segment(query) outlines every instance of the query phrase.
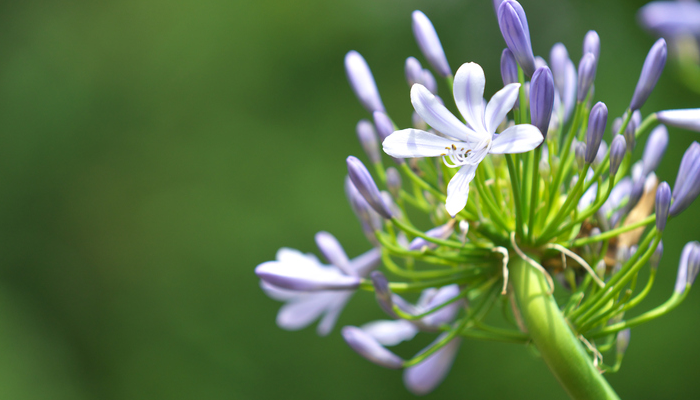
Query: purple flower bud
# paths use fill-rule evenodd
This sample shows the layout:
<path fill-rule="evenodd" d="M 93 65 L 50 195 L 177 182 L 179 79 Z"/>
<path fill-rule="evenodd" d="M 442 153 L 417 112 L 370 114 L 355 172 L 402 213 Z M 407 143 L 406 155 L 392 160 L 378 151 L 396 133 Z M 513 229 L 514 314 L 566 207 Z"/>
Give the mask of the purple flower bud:
<path fill-rule="evenodd" d="M 444 77 L 451 76 L 452 74 L 442 46 L 438 36 L 431 22 L 423 12 L 417 10 L 412 13 L 412 27 L 414 36 L 421 51 L 427 60 L 437 72 L 439 74 Z"/>
<path fill-rule="evenodd" d="M 550 63 L 555 85 L 559 94 L 564 110 L 564 122 L 567 121 L 572 111 L 576 100 L 577 78 L 577 74 L 575 65 L 570 59 L 565 46 L 560 43 L 556 43 L 552 48 L 550 54 Z"/>
<path fill-rule="evenodd" d="M 657 247 L 652 255 L 650 259 L 650 265 L 652 269 L 657 269 L 658 267 L 663 254 L 663 243 L 664 242 L 660 241 Z"/>
<path fill-rule="evenodd" d="M 598 151 L 594 160 L 593 165 L 596 166 L 600 164 L 605 158 L 607 154 L 608 150 L 608 146 L 606 141 L 603 139 L 600 144 Z"/>
<path fill-rule="evenodd" d="M 696 241 L 688 242 L 683 248 L 679 265 L 676 283 L 674 290 L 677 294 L 682 294 L 685 290 L 687 284 L 692 285 L 697 275 L 700 264 L 700 243 Z"/>
<path fill-rule="evenodd" d="M 667 128 L 663 125 L 659 125 L 652 131 L 646 144 L 642 160 L 643 160 L 644 175 L 648 175 L 650 172 L 655 171 L 664 155 L 667 147 L 669 138 Z"/>
<path fill-rule="evenodd" d="M 580 103 L 585 100 L 588 94 L 596 74 L 596 57 L 591 53 L 586 53 L 581 60 L 579 64 L 578 71 L 577 99 Z"/>
<path fill-rule="evenodd" d="M 448 222 L 448 223 L 434 228 L 426 232 L 427 236 L 439 239 L 446 239 L 450 237 L 454 231 L 454 222 Z M 437 248 L 437 244 L 428 241 L 420 237 L 417 237 L 411 241 L 409 246 L 409 250 L 419 250 L 425 247 L 432 249 Z"/>
<path fill-rule="evenodd" d="M 407 57 L 405 64 L 405 74 L 409 87 L 411 87 L 418 82 L 422 84 L 423 76 L 423 69 L 421 64 L 416 58 L 412 57 Z"/>
<path fill-rule="evenodd" d="M 530 87 L 530 108 L 532 125 L 536 126 L 540 131 L 546 140 L 554 103 L 554 84 L 552 74 L 548 66 L 537 68 L 532 78 Z"/>
<path fill-rule="evenodd" d="M 512 52 L 507 48 L 502 51 L 500 66 L 501 70 L 501 74 L 504 86 L 512 83 L 516 83 L 519 81 L 518 78 L 517 64 L 514 57 Z"/>
<path fill-rule="evenodd" d="M 345 57 L 345 68 L 347 77 L 351 87 L 364 108 L 371 113 L 375 111 L 386 111 L 380 97 L 377 87 L 370 69 L 365 60 L 359 53 L 353 50 L 347 53 Z"/>
<path fill-rule="evenodd" d="M 657 116 L 659 121 L 664 124 L 693 131 L 700 132 L 700 108 L 696 109 L 690 109 L 668 110 L 657 112 Z"/>
<path fill-rule="evenodd" d="M 346 160 L 348 169 L 348 175 L 354 185 L 371 207 L 382 216 L 387 219 L 391 219 L 392 215 L 389 209 L 383 200 L 377 186 L 368 170 L 360 160 L 353 156 L 349 156 Z"/>
<path fill-rule="evenodd" d="M 353 184 L 349 177 L 346 176 L 345 183 L 345 192 L 353 211 L 360 221 L 363 231 L 371 243 L 377 245 L 377 240 L 374 232 L 382 228 L 382 218 L 371 207 Z"/>
<path fill-rule="evenodd" d="M 639 10 L 638 15 L 639 24 L 659 36 L 671 39 L 685 34 L 689 34 L 697 37 L 700 32 L 700 3 L 693 1 L 655 1 L 648 3 Z"/>
<path fill-rule="evenodd" d="M 639 110 L 635 110 L 632 114 L 629 122 L 625 129 L 624 134 L 627 146 L 627 151 L 632 152 L 636 144 L 636 131 L 641 123 L 641 113 Z"/>
<path fill-rule="evenodd" d="M 668 218 L 669 208 L 671 201 L 671 191 L 670 186 L 665 181 L 658 185 L 656 196 L 655 204 L 656 220 L 656 226 L 658 231 L 662 232 L 664 229 Z"/>
<path fill-rule="evenodd" d="M 613 176 L 616 174 L 624 158 L 626 150 L 626 145 L 625 138 L 621 135 L 617 134 L 614 138 L 610 147 L 610 175 Z"/>
<path fill-rule="evenodd" d="M 630 328 L 621 331 L 617 334 L 616 347 L 616 352 L 618 356 L 620 356 L 625 353 L 629 344 L 630 340 L 631 332 Z"/>
<path fill-rule="evenodd" d="M 576 145 L 574 155 L 575 153 L 575 158 L 577 165 L 579 171 L 582 171 L 585 165 L 586 147 L 586 143 L 580 142 L 579 141 Z"/>
<path fill-rule="evenodd" d="M 384 347 L 375 339 L 358 327 L 352 326 L 344 326 L 341 331 L 344 338 L 350 347 L 362 356 L 375 364 L 388 368 L 395 369 L 399 369 L 403 367 L 404 360 Z"/>
<path fill-rule="evenodd" d="M 641 108 L 654 88 L 665 66 L 667 55 L 667 48 L 665 40 L 662 38 L 657 40 L 650 50 L 646 58 L 629 108 L 633 110 L 636 110 Z"/>
<path fill-rule="evenodd" d="M 403 377 L 404 383 L 407 389 L 416 395 L 424 395 L 434 390 L 445 378 L 450 370 L 455 358 L 461 342 L 461 338 L 457 337 L 418 364 L 405 369 Z M 423 351 L 427 350 L 437 342 L 444 338 L 447 333 L 441 335 Z"/>
<path fill-rule="evenodd" d="M 686 151 L 681 162 L 673 191 L 673 203 L 670 208 L 670 215 L 675 217 L 683 211 L 693 202 L 700 192 L 700 144 L 694 142 Z"/>
<path fill-rule="evenodd" d="M 397 169 L 393 167 L 389 167 L 386 171 L 386 183 L 389 191 L 394 198 L 399 198 L 402 185 L 401 178 L 400 174 Z"/>
<path fill-rule="evenodd" d="M 395 319 L 396 315 L 393 309 L 392 293 L 389 287 L 389 283 L 385 275 L 379 271 L 373 271 L 370 276 L 375 292 L 375 296 L 380 307 L 389 315 Z"/>
<path fill-rule="evenodd" d="M 381 157 L 378 146 L 377 137 L 376 132 L 372 123 L 364 119 L 359 121 L 356 127 L 356 131 L 359 141 L 371 163 L 376 163 L 380 161 Z"/>
<path fill-rule="evenodd" d="M 423 69 L 422 74 L 422 84 L 432 93 L 437 95 L 437 83 L 434 76 L 433 75 L 429 70 L 425 69 Z"/>
<path fill-rule="evenodd" d="M 345 290 L 357 288 L 361 281 L 359 277 L 344 275 L 338 269 L 330 267 L 324 267 L 320 265 L 306 264 L 298 264 L 293 267 L 277 261 L 271 261 L 260 264 L 256 267 L 255 272 L 258 277 L 267 283 L 279 288 L 297 291 Z"/>
<path fill-rule="evenodd" d="M 340 269 L 348 275 L 356 275 L 355 271 L 350 268 L 350 262 L 342 246 L 333 235 L 322 230 L 315 235 L 315 241 L 321 253 L 327 261 Z"/>
<path fill-rule="evenodd" d="M 530 78 L 535 71 L 535 62 L 530 40 L 529 29 L 525 13 L 521 5 L 516 0 L 505 0 L 500 5 L 498 11 L 498 20 L 500 29 L 507 45 L 525 74 Z"/>
<path fill-rule="evenodd" d="M 591 30 L 587 32 L 584 38 L 583 47 L 583 54 L 590 53 L 594 55 L 597 64 L 599 59 L 600 49 L 600 39 L 596 31 Z"/>
<path fill-rule="evenodd" d="M 394 125 L 393 123 L 386 113 L 379 111 L 375 111 L 373 115 L 375 127 L 381 141 L 385 139 L 394 132 Z"/>
<path fill-rule="evenodd" d="M 607 122 L 608 110 L 605 104 L 601 102 L 597 102 L 593 107 L 590 113 L 586 137 L 586 146 L 587 144 L 585 162 L 589 164 L 592 163 L 596 155 L 606 127 Z"/>

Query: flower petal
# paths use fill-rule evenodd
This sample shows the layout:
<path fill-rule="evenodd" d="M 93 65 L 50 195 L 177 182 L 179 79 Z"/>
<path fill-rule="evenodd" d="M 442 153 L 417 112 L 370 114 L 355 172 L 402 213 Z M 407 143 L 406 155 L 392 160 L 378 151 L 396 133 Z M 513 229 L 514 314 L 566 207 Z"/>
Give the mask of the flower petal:
<path fill-rule="evenodd" d="M 485 120 L 487 132 L 494 133 L 507 114 L 513 107 L 518 97 L 520 85 L 519 83 L 511 83 L 493 95 L 486 108 L 485 115 Z"/>
<path fill-rule="evenodd" d="M 450 181 L 447 188 L 446 211 L 453 217 L 466 206 L 468 198 L 469 184 L 474 178 L 476 169 L 479 164 L 467 164 L 460 168 L 460 169 Z"/>
<path fill-rule="evenodd" d="M 437 157 L 446 154 L 448 149 L 453 145 L 459 149 L 464 148 L 467 144 L 463 142 L 452 140 L 438 136 L 434 134 L 415 129 L 404 129 L 393 133 L 383 141 L 383 151 L 392 157 L 399 158 L 430 157 Z"/>
<path fill-rule="evenodd" d="M 485 78 L 483 70 L 480 65 L 473 63 L 464 63 L 458 70 L 455 75 L 453 88 L 456 105 L 470 127 L 478 132 L 482 132 L 486 130 L 484 118 L 484 102 L 483 98 L 485 83 Z"/>
<path fill-rule="evenodd" d="M 291 301 L 296 301 L 308 295 L 308 292 L 295 291 L 281 288 L 277 287 L 262 280 L 260 282 L 261 289 L 265 292 L 265 294 L 269 297 L 275 300 L 284 302 Z"/>
<path fill-rule="evenodd" d="M 326 311 L 324 315 L 321 319 L 317 328 L 317 332 L 319 336 L 327 336 L 332 330 L 340 314 L 351 297 L 355 293 L 351 292 L 337 292 L 335 298 L 330 301 L 326 308 Z"/>
<path fill-rule="evenodd" d="M 258 277 L 268 283 L 283 289 L 303 291 L 311 291 L 334 290 L 353 289 L 359 286 L 361 279 L 358 277 L 343 275 L 336 267 L 326 267 L 303 264 L 290 264 L 277 261 L 271 261 L 260 264 L 256 267 L 255 272 Z"/>
<path fill-rule="evenodd" d="M 420 84 L 414 84 L 411 89 L 411 101 L 415 110 L 424 121 L 434 129 L 448 136 L 464 141 L 472 141 L 479 140 L 481 136 L 465 125 L 444 106 L 438 100 L 427 88 Z"/>
<path fill-rule="evenodd" d="M 403 377 L 404 383 L 408 390 L 417 395 L 424 395 L 434 390 L 444 379 L 449 372 L 453 363 L 461 342 L 461 338 L 455 338 L 449 342 L 443 347 L 418 364 L 405 369 Z M 436 342 L 442 339 L 445 333 L 436 339 Z"/>
<path fill-rule="evenodd" d="M 527 124 L 520 124 L 507 129 L 493 139 L 492 146 L 488 153 L 497 154 L 513 154 L 527 152 L 534 149 L 544 141 L 543 137 L 540 131 L 535 126 Z"/>
<path fill-rule="evenodd" d="M 379 320 L 370 322 L 362 326 L 361 329 L 371 336 L 381 344 L 387 346 L 393 346 L 405 341 L 411 340 L 418 332 L 418 328 L 407 320 Z"/>
<path fill-rule="evenodd" d="M 325 310 L 329 302 L 333 300 L 339 293 L 331 292 L 317 292 L 299 301 L 288 303 L 281 307 L 278 313 L 276 322 L 279 327 L 286 330 L 299 330 L 309 325 L 321 315 Z"/>

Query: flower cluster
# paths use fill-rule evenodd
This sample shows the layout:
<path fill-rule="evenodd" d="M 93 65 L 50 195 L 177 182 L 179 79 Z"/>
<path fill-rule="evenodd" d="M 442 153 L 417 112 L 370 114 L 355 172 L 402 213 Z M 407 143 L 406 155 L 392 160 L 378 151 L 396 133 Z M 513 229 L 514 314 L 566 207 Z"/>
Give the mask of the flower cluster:
<path fill-rule="evenodd" d="M 617 372 L 630 339 L 629 329 L 665 314 L 684 301 L 700 267 L 700 242 L 689 242 L 681 254 L 676 287 L 666 303 L 628 319 L 627 312 L 637 306 L 651 291 L 663 251 L 661 239 L 669 218 L 678 217 L 700 193 L 700 144 L 694 142 L 683 155 L 674 185 L 659 181 L 655 173 L 670 140 L 665 125 L 700 131 L 700 110 L 667 110 L 644 115 L 640 111 L 663 72 L 667 55 L 666 42 L 660 38 L 649 51 L 626 111 L 609 124 L 607 104 L 594 101 L 594 84 L 602 41 L 594 30 L 585 34 L 582 57 L 577 68 L 563 43 L 552 46 L 548 62 L 533 54 L 527 20 L 522 6 L 515 0 L 493 1 L 506 47 L 501 54 L 501 76 L 504 87 L 485 101 L 485 71 L 475 62 L 464 63 L 453 73 L 432 23 L 420 10 L 413 13 L 413 32 L 424 59 L 445 82 L 459 114 L 452 113 L 439 95 L 436 77 L 413 56 L 406 60 L 405 75 L 414 112 L 410 127 L 400 129 L 385 109 L 369 67 L 359 52 L 349 51 L 344 66 L 352 89 L 373 120 L 360 120 L 356 131 L 375 177 L 358 157 L 348 156 L 345 189 L 350 205 L 373 249 L 351 260 L 334 237 L 325 231 L 316 235 L 317 246 L 329 265 L 323 265 L 315 256 L 281 248 L 275 261 L 266 262 L 255 268 L 263 289 L 272 298 L 286 302 L 278 314 L 279 327 L 299 330 L 319 318 L 318 334 L 327 335 L 354 291 L 372 292 L 389 319 L 341 329 L 348 345 L 367 360 L 384 367 L 404 370 L 405 386 L 416 395 L 430 392 L 447 376 L 463 337 L 534 345 L 571 396 L 615 395 L 599 372 Z M 421 333 L 437 335 L 432 344 L 408 360 L 388 349 Z M 634 163 L 631 154 L 638 140 L 648 136 L 642 159 Z M 497 302 L 504 316 L 500 324 L 485 322 Z M 552 296 L 554 289 L 568 292 L 568 300 L 557 303 Z M 637 280 L 645 266 L 649 270 L 646 285 L 638 289 Z M 614 363 L 603 362 L 607 351 L 616 354 Z"/>

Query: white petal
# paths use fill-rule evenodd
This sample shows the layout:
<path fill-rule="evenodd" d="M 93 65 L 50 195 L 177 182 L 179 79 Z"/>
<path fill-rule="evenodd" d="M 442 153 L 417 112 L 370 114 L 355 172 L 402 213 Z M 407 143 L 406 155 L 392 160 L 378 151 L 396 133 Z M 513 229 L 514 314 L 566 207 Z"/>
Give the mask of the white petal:
<path fill-rule="evenodd" d="M 371 336 L 381 344 L 387 346 L 393 346 L 405 341 L 410 340 L 418 333 L 418 329 L 411 322 L 404 320 L 378 320 L 366 324 L 361 327 L 361 329 Z"/>
<path fill-rule="evenodd" d="M 360 282 L 360 278 L 342 274 L 336 267 L 325 267 L 318 265 L 308 264 L 292 264 L 276 261 L 270 261 L 258 265 L 255 269 L 256 275 L 266 282 L 283 289 L 303 291 L 336 290 L 351 289 L 357 287 Z"/>
<path fill-rule="evenodd" d="M 441 137 L 431 133 L 415 129 L 404 129 L 393 133 L 383 141 L 383 151 L 392 157 L 399 158 L 430 157 L 437 157 L 446 154 L 449 148 L 453 145 L 459 149 L 463 148 L 467 149 L 467 143 Z"/>
<path fill-rule="evenodd" d="M 329 334 L 332 330 L 340 314 L 351 297 L 355 293 L 351 292 L 337 292 L 335 297 L 326 308 L 326 312 L 319 323 L 317 330 L 318 335 L 325 336 Z"/>
<path fill-rule="evenodd" d="M 450 181 L 447 188 L 446 211 L 453 217 L 465 207 L 468 199 L 469 184 L 474 177 L 478 164 L 474 165 L 469 165 L 469 164 L 460 168 L 460 169 Z"/>
<path fill-rule="evenodd" d="M 411 101 L 415 110 L 424 121 L 434 129 L 448 136 L 464 141 L 471 141 L 478 140 L 481 136 L 465 125 L 456 117 L 443 105 L 439 101 L 429 90 L 422 85 L 418 84 L 413 84 L 411 91 Z"/>
<path fill-rule="evenodd" d="M 455 75 L 453 89 L 456 105 L 470 127 L 478 132 L 482 132 L 486 130 L 484 118 L 484 103 L 483 98 L 485 83 L 485 78 L 483 70 L 480 65 L 473 63 L 464 63 L 457 71 Z"/>
<path fill-rule="evenodd" d="M 507 129 L 494 138 L 489 153 L 496 154 L 513 154 L 526 152 L 532 150 L 542 143 L 544 139 L 539 129 L 532 125 L 526 124 L 520 124 Z"/>
<path fill-rule="evenodd" d="M 520 85 L 519 83 L 513 83 L 506 86 L 493 95 L 486 108 L 485 117 L 486 128 L 488 133 L 494 133 L 507 114 L 513 107 L 518 97 Z"/>
<path fill-rule="evenodd" d="M 261 280 L 260 283 L 261 288 L 265 293 L 269 297 L 275 300 L 282 301 L 293 301 L 298 300 L 309 294 L 306 292 L 296 291 L 280 288 Z"/>
<path fill-rule="evenodd" d="M 318 265 L 320 266 L 321 264 L 317 257 L 312 254 L 305 254 L 298 250 L 289 248 L 280 248 L 276 255 L 276 260 L 285 263 L 293 264 L 297 263 L 301 264 Z"/>
<path fill-rule="evenodd" d="M 290 330 L 297 330 L 306 327 L 319 317 L 326 309 L 327 305 L 339 294 L 335 292 L 318 292 L 310 295 L 299 301 L 287 303 L 279 310 L 276 321 L 278 326 L 283 329 Z"/>
<path fill-rule="evenodd" d="M 418 364 L 405 369 L 403 378 L 406 386 L 411 392 L 417 395 L 423 395 L 432 391 L 442 382 L 449 372 L 453 363 L 461 342 L 461 338 L 455 338 L 434 353 Z M 436 341 L 441 339 L 445 335 L 441 335 Z"/>

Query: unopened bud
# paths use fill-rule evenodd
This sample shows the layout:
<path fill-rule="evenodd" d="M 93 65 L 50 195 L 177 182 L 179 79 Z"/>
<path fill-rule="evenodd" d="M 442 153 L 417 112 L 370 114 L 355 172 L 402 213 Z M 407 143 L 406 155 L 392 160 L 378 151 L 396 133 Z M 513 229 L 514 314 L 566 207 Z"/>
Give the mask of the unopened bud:
<path fill-rule="evenodd" d="M 427 60 L 437 72 L 439 74 L 444 77 L 452 75 L 452 73 L 439 38 L 432 23 L 423 12 L 417 10 L 412 13 L 412 27 L 414 36 L 421 51 Z"/>
<path fill-rule="evenodd" d="M 345 57 L 345 68 L 347 77 L 351 87 L 364 108 L 371 113 L 375 111 L 386 111 L 380 97 L 377 87 L 372 74 L 364 58 L 357 52 L 353 50 L 347 53 Z"/>
<path fill-rule="evenodd" d="M 629 108 L 633 110 L 639 110 L 647 99 L 654 88 L 665 66 L 667 55 L 667 48 L 665 40 L 662 38 L 657 40 L 650 50 L 646 58 Z"/>
<path fill-rule="evenodd" d="M 529 29 L 525 13 L 521 5 L 516 0 L 505 0 L 500 5 L 498 11 L 498 20 L 500 29 L 506 43 L 518 63 L 527 77 L 532 77 L 535 71 L 535 63 L 530 40 Z"/>
<path fill-rule="evenodd" d="M 656 219 L 656 227 L 659 232 L 663 231 L 665 227 L 669 212 L 669 208 L 671 201 L 671 190 L 667 182 L 663 182 L 659 184 L 656 193 L 655 205 Z"/>
<path fill-rule="evenodd" d="M 388 207 L 384 202 L 377 186 L 368 170 L 360 160 L 353 156 L 349 156 L 346 161 L 348 169 L 348 175 L 354 185 L 371 207 L 382 216 L 387 219 L 392 219 L 392 214 Z"/>
<path fill-rule="evenodd" d="M 587 144 L 585 162 L 589 164 L 592 163 L 596 155 L 606 127 L 607 122 L 608 110 L 605 104 L 601 102 L 597 102 L 593 107 L 590 113 L 587 132 L 586 135 L 586 146 Z"/>

